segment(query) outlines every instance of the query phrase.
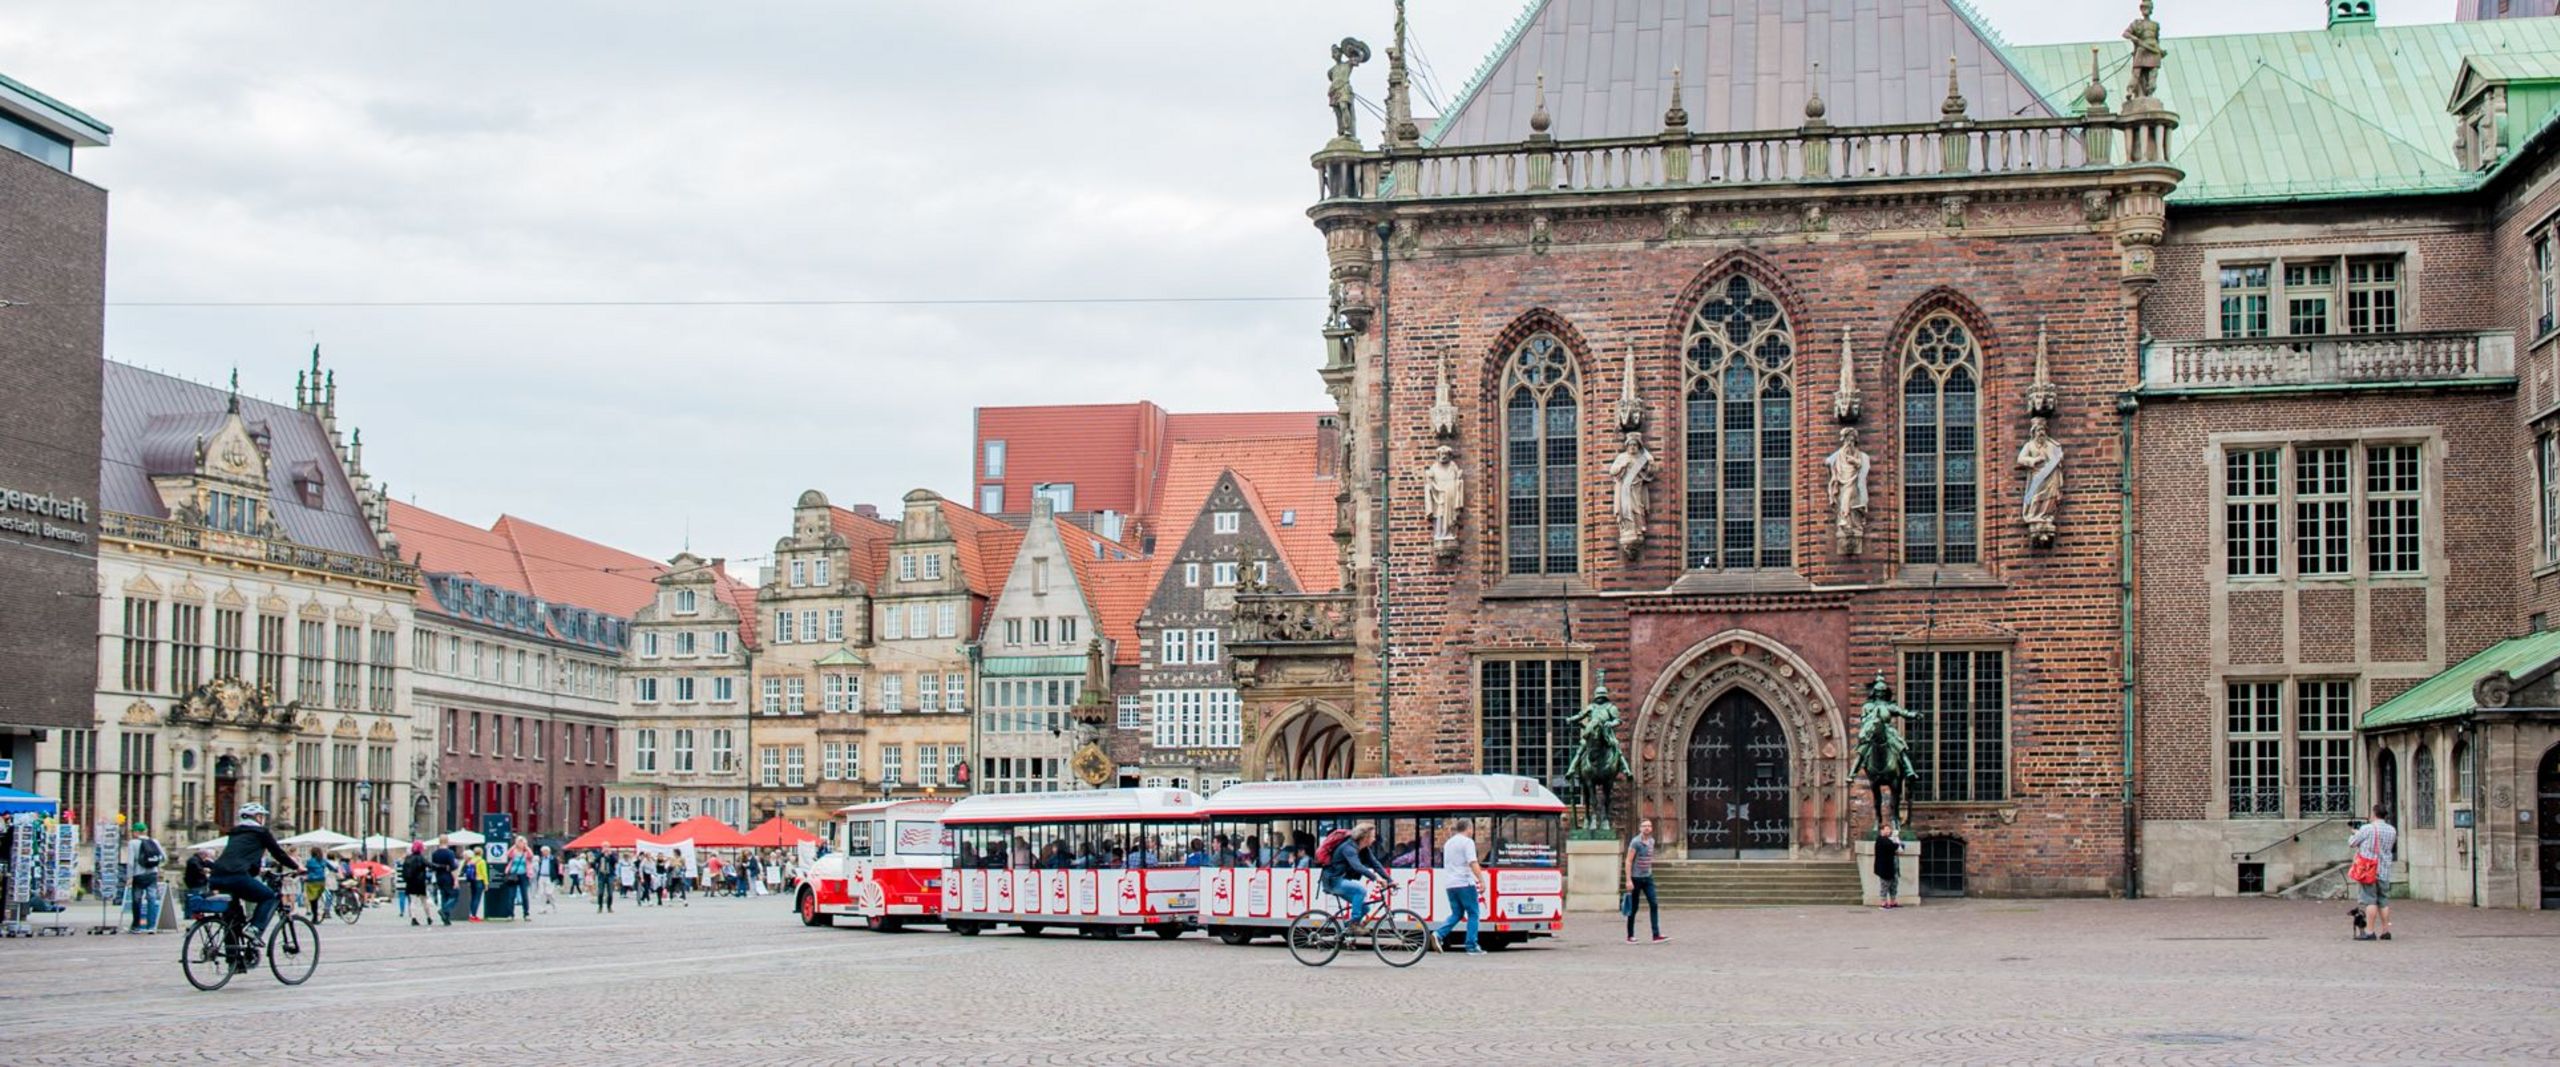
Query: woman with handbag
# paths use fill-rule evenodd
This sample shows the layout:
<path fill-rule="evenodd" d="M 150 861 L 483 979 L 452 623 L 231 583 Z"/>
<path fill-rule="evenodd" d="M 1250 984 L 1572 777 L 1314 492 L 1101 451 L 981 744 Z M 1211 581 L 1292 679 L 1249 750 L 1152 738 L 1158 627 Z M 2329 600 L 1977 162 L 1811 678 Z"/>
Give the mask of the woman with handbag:
<path fill-rule="evenodd" d="M 2391 940 L 2389 909 L 2390 876 L 2396 847 L 2396 829 L 2388 822 L 2389 808 L 2377 802 L 2372 811 L 2373 819 L 2352 832 L 2349 842 L 2353 856 L 2348 874 L 2350 882 L 2355 885 L 2365 914 L 2367 930 L 2354 936 L 2358 940 Z"/>

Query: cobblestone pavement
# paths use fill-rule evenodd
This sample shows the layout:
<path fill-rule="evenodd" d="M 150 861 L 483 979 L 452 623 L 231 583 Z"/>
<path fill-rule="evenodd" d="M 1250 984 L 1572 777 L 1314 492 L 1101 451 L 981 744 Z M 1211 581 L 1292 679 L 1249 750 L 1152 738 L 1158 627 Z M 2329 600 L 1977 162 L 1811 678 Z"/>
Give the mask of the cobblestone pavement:
<path fill-rule="evenodd" d="M 1434 956 L 1405 971 L 1351 953 L 1322 971 L 1300 967 L 1278 946 L 1229 947 L 1198 937 L 1093 942 L 1070 938 L 802 928 L 777 897 L 595 915 L 576 900 L 531 924 L 412 929 L 381 908 L 356 926 L 326 926 L 322 967 L 308 986 L 283 988 L 261 970 L 211 994 L 191 990 L 176 963 L 181 936 L 71 937 L 0 942 L 0 1058 L 13 1065 L 222 1059 L 533 1063 L 1199 1063 L 1407 1062 L 1484 1064 L 2029 1062 L 2111 1064 L 2560 1062 L 2560 915 L 2406 905 L 2394 910 L 2403 936 L 2391 943 L 2350 943 L 2343 905 L 2262 901 L 1963 901 L 1906 910 L 1788 909 L 1670 912 L 1668 945 L 1624 945 L 1610 915 L 1574 916 L 1567 938 L 1484 957 Z"/>

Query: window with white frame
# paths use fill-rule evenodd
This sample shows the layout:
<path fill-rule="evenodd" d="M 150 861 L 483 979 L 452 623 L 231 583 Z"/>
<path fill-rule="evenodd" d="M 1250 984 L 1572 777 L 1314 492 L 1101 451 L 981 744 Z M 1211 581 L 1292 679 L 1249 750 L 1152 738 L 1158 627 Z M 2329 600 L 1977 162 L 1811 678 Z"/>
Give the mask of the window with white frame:
<path fill-rule="evenodd" d="M 659 699 L 658 679 L 651 677 L 643 677 L 635 680 L 635 701 L 641 703 L 656 703 Z"/>
<path fill-rule="evenodd" d="M 2341 575 L 2351 572 L 2349 512 L 2351 479 L 2346 446 L 2299 446 L 2295 451 L 2295 528 L 2297 572 L 2304 575 Z"/>
<path fill-rule="evenodd" d="M 1181 629 L 1165 629 L 1160 636 L 1160 647 L 1158 661 L 1160 665 L 1177 665 L 1189 663 L 1189 631 Z"/>
<path fill-rule="evenodd" d="M 674 678 L 674 687 L 675 701 L 679 703 L 693 703 L 697 700 L 696 684 L 697 678 L 689 675 L 681 675 Z"/>
<path fill-rule="evenodd" d="M 832 642 L 842 642 L 845 638 L 845 609 L 833 608 L 825 611 L 825 640 Z"/>
<path fill-rule="evenodd" d="M 641 654 L 643 658 L 657 658 L 660 654 L 659 635 L 653 631 L 642 633 L 641 648 Z M 475 643 L 475 674 L 478 670 L 476 658 L 482 649 Z"/>
<path fill-rule="evenodd" d="M 983 443 L 983 477 L 997 479 L 1005 478 L 1006 460 L 1006 440 L 988 440 Z M 993 513 L 1000 509 L 989 509 L 989 513 Z"/>
<path fill-rule="evenodd" d="M 830 713 L 841 713 L 852 709 L 846 707 L 844 699 L 845 684 L 848 680 L 847 676 L 836 673 L 829 673 L 821 676 L 821 687 L 822 695 L 821 710 Z"/>
<path fill-rule="evenodd" d="M 1024 640 L 1023 620 L 1016 618 L 1009 618 L 1004 621 L 1004 631 L 1006 643 L 1020 645 Z"/>
<path fill-rule="evenodd" d="M 779 678 L 767 678 L 762 680 L 761 695 L 761 711 L 766 714 L 779 714 L 782 709 L 782 684 Z"/>
<path fill-rule="evenodd" d="M 787 714 L 804 714 L 808 709 L 806 694 L 806 682 L 805 678 L 795 676 L 785 679 L 784 707 Z"/>
<path fill-rule="evenodd" d="M 657 730 L 650 728 L 644 728 L 633 731 L 635 748 L 635 770 L 646 773 L 654 773 L 657 769 Z"/>
<path fill-rule="evenodd" d="M 2555 263 L 2554 232 L 2547 230 L 2535 237 L 2533 245 L 2533 261 L 2536 290 L 2536 335 L 2547 334 L 2560 325 L 2560 263 Z"/>
<path fill-rule="evenodd" d="M 2222 264 L 2218 270 L 2219 336 L 2226 338 L 2258 338 L 2276 335 L 2274 324 L 2287 326 L 2282 336 L 2396 333 L 2402 329 L 2404 277 L 2402 257 L 2395 255 L 2288 257 L 2279 260 Z M 2281 318 L 2270 313 L 2281 308 Z"/>
<path fill-rule="evenodd" d="M 2297 804 L 2301 818 L 2350 815 L 2353 730 L 2353 680 L 2342 679 L 2303 680 L 2296 683 L 2295 740 Z"/>
<path fill-rule="evenodd" d="M 904 784 L 903 752 L 902 745 L 890 744 L 881 748 L 881 785 L 886 786 L 894 786 Z"/>
<path fill-rule="evenodd" d="M 1232 587 L 1238 584 L 1239 564 L 1234 561 L 1220 561 L 1214 563 L 1212 569 L 1212 583 L 1215 587 L 1224 588 Z"/>
<path fill-rule="evenodd" d="M 905 638 L 904 611 L 900 605 L 891 604 L 882 606 L 882 638 L 886 640 L 898 640 Z"/>
<path fill-rule="evenodd" d="M 2423 570 L 2420 517 L 2422 480 L 2419 445 L 2411 444 L 2369 445 L 2365 447 L 2365 478 L 2368 566 L 2375 574 L 2411 574 Z"/>
<path fill-rule="evenodd" d="M 798 787 L 806 784 L 807 760 L 807 752 L 804 746 L 794 745 L 785 749 L 786 766 L 785 770 L 786 776 L 785 784 L 792 787 Z"/>
<path fill-rule="evenodd" d="M 679 614 L 691 614 L 698 611 L 696 591 L 685 589 L 676 591 L 674 595 L 674 611 Z"/>
<path fill-rule="evenodd" d="M 822 744 L 821 773 L 821 781 L 834 781 L 841 780 L 843 776 L 843 742 L 829 741 Z"/>
<path fill-rule="evenodd" d="M 1234 534 L 1240 531 L 1240 512 L 1223 510 L 1213 513 L 1213 532 L 1219 534 Z"/>
<path fill-rule="evenodd" d="M 735 678 L 723 675 L 712 678 L 712 699 L 714 703 L 736 703 Z"/>
<path fill-rule="evenodd" d="M 967 708 L 965 675 L 960 673 L 947 673 L 943 677 L 946 711 L 953 712 L 965 712 Z"/>
<path fill-rule="evenodd" d="M 813 609 L 800 612 L 800 619 L 802 638 L 805 642 L 814 643 L 819 641 L 821 633 L 818 610 Z"/>
<path fill-rule="evenodd" d="M 781 783 L 781 752 L 778 746 L 761 746 L 759 752 L 759 780 L 765 787 L 778 787 Z"/>
<path fill-rule="evenodd" d="M 678 728 L 673 731 L 673 771 L 680 773 L 689 773 L 695 770 L 695 750 L 696 731 L 689 728 Z"/>
<path fill-rule="evenodd" d="M 1192 643 L 1192 663 L 1212 665 L 1220 663 L 1220 631 L 1215 628 L 1201 628 L 1193 630 Z"/>
<path fill-rule="evenodd" d="M 1204 711 L 1203 690 L 1156 690 L 1149 694 L 1153 708 L 1153 745 L 1159 748 L 1179 748 L 1198 747 L 1203 744 Z"/>
<path fill-rule="evenodd" d="M 1078 641 L 1079 620 L 1073 617 L 1061 617 L 1056 620 L 1056 629 L 1059 642 L 1065 644 L 1073 644 Z"/>
<path fill-rule="evenodd" d="M 710 768 L 713 773 L 729 773 L 735 770 L 735 732 L 729 728 L 716 728 L 711 731 L 710 744 Z"/>
<path fill-rule="evenodd" d="M 1063 515 L 1074 511 L 1075 487 L 1073 483 L 1039 483 L 1034 485 L 1033 491 L 1036 498 L 1045 498 L 1050 502 L 1053 513 Z"/>
<path fill-rule="evenodd" d="M 2355 681 L 2351 679 L 2297 679 L 2293 680 L 2236 680 L 2225 683 L 2224 766 L 2226 801 L 2231 818 L 2322 818 L 2350 814 Z M 2291 777 L 2286 776 L 2289 753 Z"/>
<path fill-rule="evenodd" d="M 2560 562 L 2560 434 L 2545 431 L 2536 439 L 2537 507 L 2540 531 L 2540 563 L 2549 564 Z"/>
<path fill-rule="evenodd" d="M 1233 689 L 1204 690 L 1204 744 L 1216 748 L 1234 748 L 1241 746 L 1241 704 L 1239 694 Z"/>
<path fill-rule="evenodd" d="M 880 679 L 881 693 L 881 711 L 895 713 L 904 711 L 904 677 L 899 674 L 886 674 Z"/>
<path fill-rule="evenodd" d="M 943 562 L 944 558 L 939 552 L 929 552 L 922 555 L 921 561 L 923 576 L 925 580 L 940 580 L 943 576 Z"/>
<path fill-rule="evenodd" d="M 937 637 L 949 638 L 958 636 L 959 616 L 957 602 L 946 601 L 937 605 L 936 624 L 935 633 Z"/>
<path fill-rule="evenodd" d="M 1252 571 L 1254 580 L 1257 585 L 1268 586 L 1271 580 L 1270 575 L 1270 562 L 1266 560 L 1255 560 L 1252 565 Z"/>
<path fill-rule="evenodd" d="M 830 560 L 822 556 L 811 560 L 811 585 L 826 586 L 830 584 Z"/>
<path fill-rule="evenodd" d="M 794 587 L 801 587 L 806 585 L 806 563 L 801 560 L 791 560 L 788 567 L 789 575 L 789 586 Z"/>
<path fill-rule="evenodd" d="M 776 612 L 775 642 L 779 644 L 797 643 L 796 613 L 785 610 Z"/>
<path fill-rule="evenodd" d="M 728 631 L 722 630 L 712 632 L 712 652 L 717 655 L 728 655 L 731 649 L 731 636 Z"/>
<path fill-rule="evenodd" d="M 931 713 L 941 710 L 940 690 L 937 675 L 927 672 L 918 675 L 917 698 L 918 712 Z"/>
<path fill-rule="evenodd" d="M 924 603 L 908 604 L 908 629 L 910 637 L 922 639 L 931 635 L 932 605 Z"/>
<path fill-rule="evenodd" d="M 1035 644 L 1050 644 L 1051 620 L 1044 618 L 1031 619 L 1031 642 Z"/>
<path fill-rule="evenodd" d="M 981 495 L 979 510 L 983 513 L 991 515 L 1002 514 L 1004 506 L 1004 487 L 1000 484 L 981 485 L 980 491 Z"/>
<path fill-rule="evenodd" d="M 1146 726 L 1145 716 L 1146 702 L 1144 697 L 1132 694 L 1119 696 L 1116 703 L 1117 707 L 1116 726 L 1121 729 L 1139 729 Z"/>
<path fill-rule="evenodd" d="M 910 552 L 899 554 L 897 563 L 899 580 L 910 581 L 917 579 L 917 559 L 915 553 Z"/>
<path fill-rule="evenodd" d="M 2235 577 L 2274 576 L 2280 572 L 2278 511 L 2280 448 L 2252 448 L 2229 450 L 2224 456 L 2225 475 L 2224 537 L 2226 552 L 2226 574 Z"/>
<path fill-rule="evenodd" d="M 917 750 L 917 782 L 920 787 L 938 788 L 942 782 L 941 747 L 932 745 L 918 745 Z"/>
<path fill-rule="evenodd" d="M 1196 587 L 1200 586 L 1201 570 L 1199 563 L 1189 562 L 1183 565 L 1184 583 L 1186 587 Z"/>
<path fill-rule="evenodd" d="M 2228 682 L 2225 687 L 2225 720 L 2226 784 L 2229 813 L 2232 818 L 2279 817 L 2283 814 L 2281 682 Z"/>

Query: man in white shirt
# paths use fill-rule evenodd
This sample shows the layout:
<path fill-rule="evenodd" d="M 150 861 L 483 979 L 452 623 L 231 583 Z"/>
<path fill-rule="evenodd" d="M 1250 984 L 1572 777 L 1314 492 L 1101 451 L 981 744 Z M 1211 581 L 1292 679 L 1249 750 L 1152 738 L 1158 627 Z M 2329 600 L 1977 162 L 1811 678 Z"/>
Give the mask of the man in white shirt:
<path fill-rule="evenodd" d="M 1483 954 L 1478 942 L 1479 912 L 1479 893 L 1486 880 L 1471 833 L 1473 820 L 1461 818 L 1450 823 L 1450 837 L 1443 843 L 1441 877 L 1451 913 L 1434 934 L 1434 945 L 1444 945 L 1461 917 L 1467 922 L 1467 954 Z"/>

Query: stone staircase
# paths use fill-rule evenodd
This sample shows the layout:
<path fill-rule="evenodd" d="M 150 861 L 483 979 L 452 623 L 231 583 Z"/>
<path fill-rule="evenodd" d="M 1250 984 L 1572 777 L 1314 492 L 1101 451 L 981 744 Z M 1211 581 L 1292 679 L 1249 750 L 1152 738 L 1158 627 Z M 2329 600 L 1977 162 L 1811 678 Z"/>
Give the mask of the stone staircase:
<path fill-rule="evenodd" d="M 1663 907 L 1853 906 L 1861 904 L 1862 892 L 1858 866 L 1851 860 L 1661 860 L 1654 865 L 1654 876 Z"/>

